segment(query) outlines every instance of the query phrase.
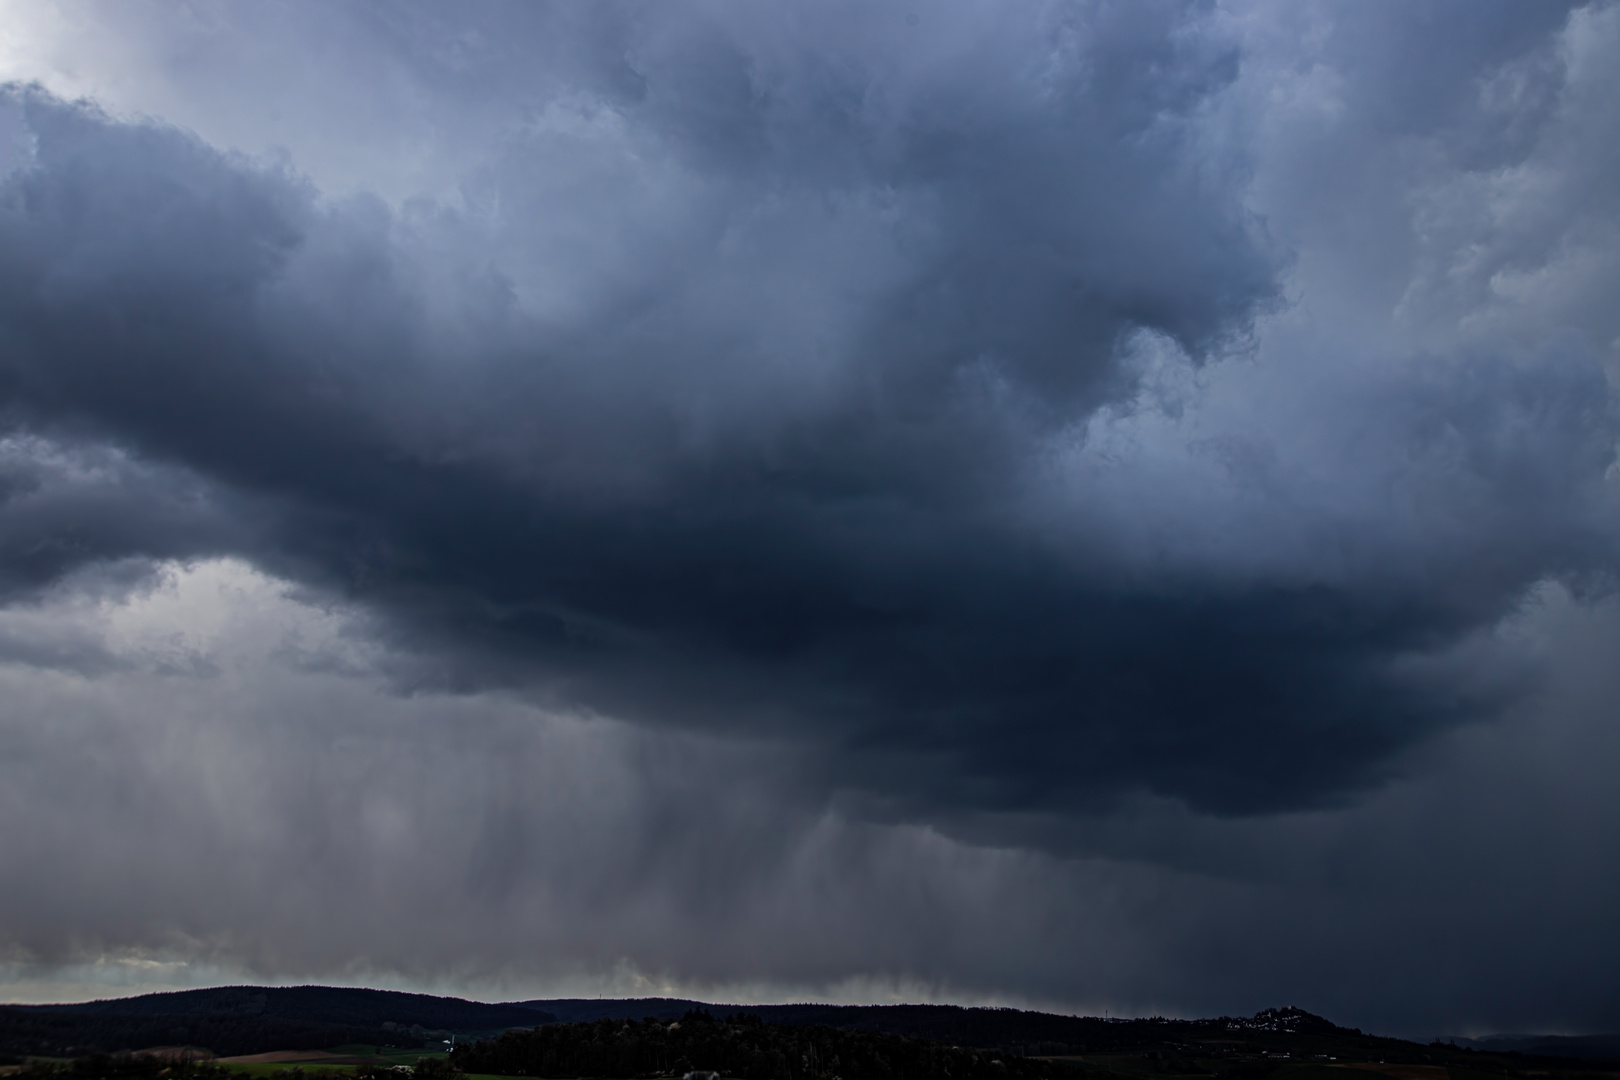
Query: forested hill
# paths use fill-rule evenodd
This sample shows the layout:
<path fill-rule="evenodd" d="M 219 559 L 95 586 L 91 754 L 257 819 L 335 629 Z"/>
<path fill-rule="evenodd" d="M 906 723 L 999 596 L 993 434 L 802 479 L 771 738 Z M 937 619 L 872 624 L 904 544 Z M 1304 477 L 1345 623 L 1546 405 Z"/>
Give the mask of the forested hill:
<path fill-rule="evenodd" d="M 158 994 L 74 1004 L 0 1006 L 0 1055 L 70 1056 L 182 1045 L 205 1048 L 221 1056 L 281 1050 L 310 1050 L 351 1043 L 412 1047 L 451 1036 L 476 1037 L 554 1020 L 550 1014 L 523 1006 L 486 1004 L 455 998 L 364 989 L 308 986 L 274 988 L 237 986 Z"/>
<path fill-rule="evenodd" d="M 384 1024 L 456 1031 L 495 1031 L 556 1019 L 529 1005 L 491 1004 L 457 998 L 371 989 L 315 986 L 277 987 L 232 986 L 165 993 L 64 1005 L 28 1006 L 24 1008 L 74 1014 L 250 1016 L 378 1028 Z"/>

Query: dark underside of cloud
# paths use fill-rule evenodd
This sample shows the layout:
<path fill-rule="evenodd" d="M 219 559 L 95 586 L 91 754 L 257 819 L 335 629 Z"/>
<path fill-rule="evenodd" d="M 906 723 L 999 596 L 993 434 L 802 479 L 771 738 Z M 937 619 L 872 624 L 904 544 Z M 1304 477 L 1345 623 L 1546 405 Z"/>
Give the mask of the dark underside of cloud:
<path fill-rule="evenodd" d="M 229 554 L 375 609 L 395 643 L 432 659 L 398 675 L 403 686 L 517 687 L 550 703 L 638 722 L 785 741 L 877 815 L 1083 814 L 1143 791 L 1218 813 L 1255 814 L 1333 803 L 1382 780 L 1413 744 L 1497 710 L 1517 683 L 1460 673 L 1447 660 L 1512 611 L 1537 581 L 1602 582 L 1615 552 L 1602 485 L 1616 431 L 1601 362 L 1577 334 L 1511 350 L 1421 358 L 1368 409 L 1368 473 L 1393 456 L 1386 511 L 1323 513 L 1303 556 L 1274 571 L 1254 538 L 1295 512 L 1255 478 L 1257 534 L 1226 535 L 1229 519 L 1155 492 L 1096 511 L 1060 465 L 1097 416 L 1138 399 L 1144 380 L 1131 351 L 1156 342 L 1190 371 L 1248 362 L 1256 321 L 1285 309 L 1289 258 L 1245 204 L 1246 163 L 1218 163 L 1199 127 L 1239 78 L 1237 47 L 1206 26 L 1209 10 L 1121 4 L 986 40 L 947 72 L 888 82 L 854 53 L 839 64 L 745 48 L 717 29 L 631 29 L 588 83 L 619 125 L 609 138 L 557 133 L 514 144 L 467 185 L 462 205 L 324 198 L 296 173 L 229 156 L 158 122 L 122 122 L 32 88 L 8 92 L 28 134 L 28 158 L 0 184 L 0 402 L 12 442 L 0 488 L 4 588 L 25 597 L 87 563 Z M 1399 119 L 1425 131 L 1456 121 L 1455 88 L 1561 22 L 1489 21 L 1460 73 L 1414 64 L 1446 85 L 1408 90 L 1438 114 Z M 1268 453 L 1218 439 L 1201 450 L 1224 477 L 1264 474 Z M 1040 64 L 1017 67 L 999 53 L 1034 42 Z M 1172 535 L 1162 554 L 1133 525 L 1139 518 Z M 1237 555 L 1180 559 L 1201 544 Z"/>

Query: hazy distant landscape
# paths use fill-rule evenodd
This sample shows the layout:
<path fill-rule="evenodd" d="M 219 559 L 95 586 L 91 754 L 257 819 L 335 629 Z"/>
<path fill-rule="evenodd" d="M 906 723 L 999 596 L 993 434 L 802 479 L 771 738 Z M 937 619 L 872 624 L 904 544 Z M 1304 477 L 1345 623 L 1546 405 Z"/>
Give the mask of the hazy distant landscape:
<path fill-rule="evenodd" d="M 1497 1077 L 1591 1080 L 1620 1075 L 1620 1039 L 1606 1038 L 1499 1041 L 1484 1047 L 1437 1041 L 1425 1044 L 1362 1033 L 1294 1008 L 1270 1009 L 1250 1017 L 1196 1020 L 1114 1019 L 943 1005 L 848 1006 L 817 1004 L 734 1006 L 675 999 L 552 999 L 497 1004 L 365 989 L 226 987 L 66 1005 L 0 1006 L 0 1067 L 22 1078 L 220 1078 L 233 1075 L 294 1080 L 306 1074 L 382 1077 L 413 1070 L 419 1077 L 656 1078 L 709 1069 L 736 1080 L 997 1080 L 1225 1078 L 1232 1080 L 1480 1080 Z"/>

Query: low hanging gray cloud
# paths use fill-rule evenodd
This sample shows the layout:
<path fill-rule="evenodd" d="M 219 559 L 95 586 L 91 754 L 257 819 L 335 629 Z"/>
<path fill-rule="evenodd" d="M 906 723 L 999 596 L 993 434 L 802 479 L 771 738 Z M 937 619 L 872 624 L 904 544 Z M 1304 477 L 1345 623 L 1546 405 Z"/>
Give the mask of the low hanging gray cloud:
<path fill-rule="evenodd" d="M 69 44 L 108 71 L 108 102 L 70 100 L 50 79 L 5 90 L 0 224 L 0 588 L 17 611 L 78 589 L 120 597 L 175 560 L 239 559 L 326 602 L 357 605 L 396 692 L 510 693 L 555 713 L 608 717 L 647 738 L 748 751 L 779 792 L 781 820 L 812 821 L 829 805 L 854 829 L 901 824 L 1045 860 L 1083 854 L 1197 864 L 1177 842 L 1132 831 L 1142 805 L 1172 833 L 1352 810 L 1464 732 L 1549 700 L 1545 658 L 1503 630 L 1550 589 L 1600 605 L 1616 570 L 1614 286 L 1620 284 L 1619 15 L 1613 5 L 1052 4 L 1011 8 L 965 3 L 934 6 L 514 5 L 451 13 L 424 6 L 218 10 L 188 22 L 154 6 L 87 7 Z M 101 678 L 123 663 L 82 635 L 35 620 L 0 643 L 14 662 Z M 813 984 L 836 976 L 783 959 L 763 975 Z M 1043 1001 L 1075 996 L 1052 975 L 1030 975 Z M 531 843 L 518 806 L 508 852 Z"/>
<path fill-rule="evenodd" d="M 1616 605 L 1587 606 L 1549 589 L 1507 633 L 1548 653 L 1547 682 L 1500 721 L 1444 735 L 1421 765 L 1422 783 L 1395 784 L 1337 810 L 1217 819 L 1151 800 L 1078 822 L 1085 858 L 954 842 L 926 825 L 874 826 L 830 808 L 792 748 L 543 713 L 498 694 L 393 694 L 389 658 L 356 610 L 315 604 L 238 562 L 211 559 L 142 582 L 82 575 L 0 616 L 0 811 L 13 826 L 0 839 L 8 998 L 104 997 L 167 985 L 254 980 L 377 982 L 508 999 L 539 994 L 699 994 L 712 999 L 933 999 L 1207 1015 L 1292 999 L 1345 1022 L 1412 1035 L 1532 1027 L 1603 1030 L 1615 1015 L 1613 906 L 1620 897 L 1613 790 Z"/>

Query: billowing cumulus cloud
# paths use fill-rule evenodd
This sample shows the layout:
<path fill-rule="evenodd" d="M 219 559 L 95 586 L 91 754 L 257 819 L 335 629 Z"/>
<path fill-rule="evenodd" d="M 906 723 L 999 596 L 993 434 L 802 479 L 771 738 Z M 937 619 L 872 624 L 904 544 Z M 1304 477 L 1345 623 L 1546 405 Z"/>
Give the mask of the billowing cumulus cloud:
<path fill-rule="evenodd" d="M 1386 1023 L 1603 1023 L 1615 1000 L 1596 974 L 1541 999 L 1419 980 L 1381 998 L 1368 939 L 1424 940 L 1423 962 L 1452 972 L 1492 934 L 1526 926 L 1521 889 L 1454 938 L 1424 928 L 1457 894 L 1432 868 L 1497 879 L 1456 810 L 1519 745 L 1611 748 L 1601 724 L 1607 684 L 1570 654 L 1583 633 L 1613 640 L 1616 286 L 1620 284 L 1620 10 L 1611 5 L 958 4 L 930 8 L 703 4 L 411 7 L 64 5 L 18 23 L 0 122 L 0 564 L 8 739 L 43 763 L 11 796 L 42 827 L 4 852 L 8 879 L 35 878 L 7 925 L 19 963 L 55 965 L 101 950 L 173 949 L 278 973 L 384 969 L 427 980 L 635 970 L 686 985 L 828 987 L 866 979 L 1023 1000 L 1226 1011 L 1314 994 Z M 107 839 L 103 798 L 63 794 L 71 747 L 129 745 L 96 793 L 126 784 L 141 842 Z M 1555 754 L 1513 782 L 1584 806 L 1578 764 Z M 146 881 L 115 906 L 65 903 L 91 880 Z M 253 648 L 190 642 L 211 619 L 252 623 Z M 1589 823 L 1542 873 L 1559 882 L 1603 839 Z M 1614 883 L 1599 876 L 1562 925 L 1587 928 Z M 1560 810 L 1546 809 L 1502 842 L 1539 846 Z M 1525 943 L 1524 978 L 1571 974 Z M 171 630 L 109 639 L 132 611 Z M 1276 944 L 1232 953 L 1258 919 Z M 1456 853 L 1430 865 L 1397 832 Z M 1383 871 L 1417 898 L 1355 884 Z"/>

